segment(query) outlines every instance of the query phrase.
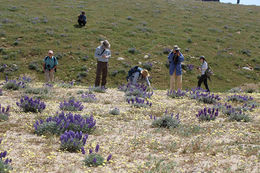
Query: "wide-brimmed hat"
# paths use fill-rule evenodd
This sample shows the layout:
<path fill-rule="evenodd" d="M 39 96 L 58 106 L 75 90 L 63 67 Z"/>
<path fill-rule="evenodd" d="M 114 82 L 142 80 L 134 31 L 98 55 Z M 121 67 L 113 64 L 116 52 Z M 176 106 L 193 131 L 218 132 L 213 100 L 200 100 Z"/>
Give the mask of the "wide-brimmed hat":
<path fill-rule="evenodd" d="M 145 77 L 149 77 L 150 75 L 148 71 L 148 70 L 145 69 L 141 71 L 141 74 Z"/>
<path fill-rule="evenodd" d="M 54 51 L 50 50 L 49 49 L 48 54 L 53 54 L 53 52 Z"/>
<path fill-rule="evenodd" d="M 110 48 L 110 42 L 109 44 L 108 40 L 103 40 L 105 41 L 101 41 L 101 45 L 102 45 L 106 48 Z"/>
<path fill-rule="evenodd" d="M 206 56 L 200 56 L 199 60 L 200 59 L 206 60 L 205 57 Z"/>
<path fill-rule="evenodd" d="M 181 50 L 178 45 L 174 45 L 173 49 L 174 51 L 179 50 Z"/>

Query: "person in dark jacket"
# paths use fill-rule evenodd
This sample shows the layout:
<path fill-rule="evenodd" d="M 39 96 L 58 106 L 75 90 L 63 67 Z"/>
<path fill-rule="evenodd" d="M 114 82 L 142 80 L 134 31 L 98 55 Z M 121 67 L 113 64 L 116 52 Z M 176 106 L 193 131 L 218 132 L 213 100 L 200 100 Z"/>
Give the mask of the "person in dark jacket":
<path fill-rule="evenodd" d="M 206 70 L 208 69 L 208 65 L 204 56 L 202 56 L 200 57 L 201 67 L 197 68 L 201 71 L 201 76 L 199 78 L 198 84 L 198 88 L 200 88 L 202 83 L 203 82 L 207 91 L 210 92 L 207 81 L 207 77 L 208 78 L 206 74 Z"/>
<path fill-rule="evenodd" d="M 150 87 L 151 85 L 149 79 L 150 75 L 148 71 L 148 70 L 142 68 L 137 66 L 136 66 L 132 68 L 131 68 L 128 73 L 127 80 L 129 82 L 133 84 L 141 83 L 145 83 Z"/>
<path fill-rule="evenodd" d="M 184 60 L 184 57 L 180 51 L 180 47 L 179 49 L 178 45 L 175 45 L 173 49 L 168 56 L 169 65 L 170 65 L 169 69 L 170 77 L 170 89 L 171 91 L 176 90 L 175 85 L 175 83 L 177 83 L 177 87 L 180 91 L 182 88 L 182 73 L 181 62 L 185 61 Z"/>
<path fill-rule="evenodd" d="M 81 15 L 78 16 L 78 24 L 81 26 L 85 26 L 86 22 L 87 24 L 87 19 L 85 15 L 85 12 L 82 12 Z"/>

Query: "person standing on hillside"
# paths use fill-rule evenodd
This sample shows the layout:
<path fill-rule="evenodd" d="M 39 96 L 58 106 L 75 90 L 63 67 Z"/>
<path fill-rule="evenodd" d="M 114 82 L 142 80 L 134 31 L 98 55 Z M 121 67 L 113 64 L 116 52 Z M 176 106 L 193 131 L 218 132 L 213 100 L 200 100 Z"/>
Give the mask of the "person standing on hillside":
<path fill-rule="evenodd" d="M 127 81 L 133 84 L 142 83 L 146 82 L 147 86 L 151 87 L 150 86 L 149 75 L 150 77 L 150 75 L 148 71 L 149 70 L 143 69 L 140 67 L 136 66 L 132 68 L 128 71 L 128 76 L 126 77 Z"/>
<path fill-rule="evenodd" d="M 204 56 L 202 56 L 200 57 L 201 67 L 197 68 L 201 71 L 201 76 L 199 78 L 198 84 L 198 88 L 200 88 L 202 83 L 203 82 L 207 91 L 210 92 L 207 82 L 207 80 L 208 76 L 207 76 L 206 72 L 208 68 L 208 65 Z"/>
<path fill-rule="evenodd" d="M 85 12 L 82 12 L 78 17 L 78 24 L 81 26 L 85 26 L 86 22 L 87 24 L 87 19 L 85 15 Z"/>
<path fill-rule="evenodd" d="M 57 67 L 58 63 L 57 59 L 53 55 L 53 51 L 51 50 L 48 51 L 48 56 L 45 57 L 43 61 L 44 61 L 43 65 L 43 69 L 45 74 L 45 81 L 48 82 L 54 82 L 54 71 L 56 72 Z"/>
<path fill-rule="evenodd" d="M 184 57 L 180 51 L 180 47 L 179 49 L 178 45 L 175 45 L 173 49 L 168 56 L 169 65 L 170 81 L 170 89 L 171 91 L 175 90 L 175 85 L 177 82 L 177 87 L 180 91 L 182 88 L 182 71 L 181 62 L 185 61 L 184 60 Z"/>
<path fill-rule="evenodd" d="M 106 89 L 105 86 L 107 82 L 106 77 L 107 79 L 108 67 L 108 62 L 111 56 L 110 45 L 110 43 L 106 40 L 104 41 L 102 41 L 100 46 L 96 48 L 95 54 L 95 58 L 97 58 L 97 68 L 96 72 L 95 87 L 99 87 L 100 85 L 100 81 L 101 75 L 102 73 L 102 78 L 101 87 L 102 89 Z"/>

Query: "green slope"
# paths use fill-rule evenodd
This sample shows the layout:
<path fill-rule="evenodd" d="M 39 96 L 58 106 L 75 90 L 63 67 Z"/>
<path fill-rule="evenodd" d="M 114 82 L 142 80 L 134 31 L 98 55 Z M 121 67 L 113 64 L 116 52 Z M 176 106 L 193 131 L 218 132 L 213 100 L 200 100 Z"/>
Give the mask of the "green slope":
<path fill-rule="evenodd" d="M 95 77 L 96 61 L 93 56 L 95 48 L 99 45 L 99 40 L 106 39 L 110 40 L 113 57 L 110 61 L 110 73 L 116 70 L 121 72 L 115 77 L 109 76 L 109 86 L 114 86 L 125 81 L 125 76 L 128 70 L 128 65 L 132 66 L 142 62 L 153 62 L 153 67 L 151 72 L 153 85 L 157 88 L 168 89 L 169 79 L 168 70 L 165 65 L 167 55 L 162 53 L 164 48 L 171 48 L 175 43 L 180 46 L 185 56 L 185 64 L 199 65 L 197 58 L 201 55 L 205 55 L 213 69 L 215 73 L 213 80 L 209 85 L 212 90 L 222 91 L 246 82 L 255 83 L 260 81 L 259 71 L 251 71 L 241 70 L 245 66 L 255 67 L 260 64 L 260 7 L 252 6 L 244 6 L 186 0 L 113 0 L 100 1 L 96 0 L 85 1 L 61 0 L 36 0 L 32 1 L 24 0 L 1 0 L 0 13 L 0 35 L 1 39 L 0 46 L 1 57 L 0 64 L 14 64 L 18 65 L 18 71 L 10 73 L 11 77 L 27 73 L 34 75 L 41 81 L 44 77 L 41 71 L 41 62 L 49 49 L 53 49 L 55 53 L 60 55 L 58 71 L 56 75 L 59 80 L 70 81 L 77 78 L 78 74 L 88 70 L 87 77 L 82 77 L 82 82 L 89 85 L 93 83 Z M 195 70 L 183 74 L 184 88 L 197 86 L 197 74 Z M 86 11 L 88 20 L 87 27 L 83 28 L 75 27 L 77 16 L 82 10 Z M 28 65 L 34 61 L 39 67 L 39 71 L 29 70 Z M 136 48 L 136 53 L 132 54 L 128 52 L 128 48 Z M 118 61 L 117 57 L 124 57 L 125 61 Z M 145 54 L 151 54 L 150 58 L 144 59 Z M 2 79 L 4 74 L 0 73 Z"/>

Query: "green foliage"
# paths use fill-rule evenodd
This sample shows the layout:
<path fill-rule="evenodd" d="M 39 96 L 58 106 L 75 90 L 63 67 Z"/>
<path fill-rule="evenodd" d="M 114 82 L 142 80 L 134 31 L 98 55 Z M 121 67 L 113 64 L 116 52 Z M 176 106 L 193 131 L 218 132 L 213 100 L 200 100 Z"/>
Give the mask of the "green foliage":
<path fill-rule="evenodd" d="M 250 117 L 246 114 L 242 112 L 234 111 L 236 112 L 232 112 L 228 117 L 229 120 L 232 121 L 245 122 L 249 122 L 250 121 Z"/>
<path fill-rule="evenodd" d="M 179 126 L 180 122 L 177 118 L 173 118 L 172 116 L 166 115 L 162 117 L 154 120 L 152 123 L 152 127 L 165 128 L 175 128 Z"/>
<path fill-rule="evenodd" d="M 113 108 L 115 109 L 110 110 L 109 114 L 115 115 L 119 115 L 120 114 L 120 110 L 117 108 Z"/>
<path fill-rule="evenodd" d="M 92 153 L 88 155 L 87 155 L 84 160 L 85 165 L 90 167 L 94 166 L 92 167 L 96 167 L 103 164 L 104 162 L 104 158 L 100 155 L 96 153 Z M 94 158 L 96 158 L 96 162 L 93 162 Z"/>
<path fill-rule="evenodd" d="M 9 173 L 12 169 L 12 168 L 9 164 L 5 164 L 3 160 L 1 158 L 0 161 L 0 173 Z"/>
<path fill-rule="evenodd" d="M 24 92 L 27 94 L 43 95 L 46 95 L 50 93 L 50 88 L 48 87 L 38 88 L 34 88 L 28 87 L 30 88 L 26 88 Z"/>
<path fill-rule="evenodd" d="M 59 126 L 57 126 L 56 122 L 51 121 L 49 122 L 45 122 L 38 126 L 37 130 L 35 130 L 35 134 L 40 135 L 52 135 L 56 134 L 58 135 L 62 133 L 61 128 L 60 130 Z"/>
<path fill-rule="evenodd" d="M 4 84 L 3 88 L 9 90 L 19 90 L 20 88 L 19 84 L 18 86 L 17 83 L 12 82 L 8 82 Z"/>

